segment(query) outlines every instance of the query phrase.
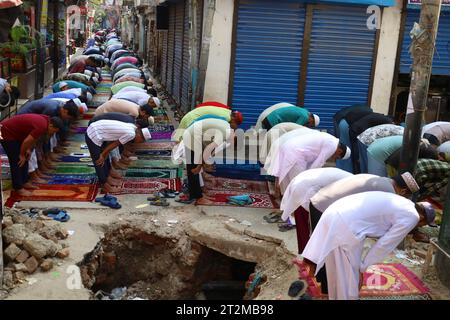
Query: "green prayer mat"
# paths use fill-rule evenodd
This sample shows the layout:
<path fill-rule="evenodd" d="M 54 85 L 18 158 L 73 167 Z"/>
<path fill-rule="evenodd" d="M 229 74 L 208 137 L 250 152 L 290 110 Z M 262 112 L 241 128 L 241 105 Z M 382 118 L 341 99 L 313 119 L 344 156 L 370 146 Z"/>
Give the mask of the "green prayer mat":
<path fill-rule="evenodd" d="M 183 171 L 181 168 L 150 168 L 146 169 L 140 168 L 131 168 L 126 171 L 125 177 L 132 178 L 166 178 L 171 179 L 175 178 L 182 177 Z"/>
<path fill-rule="evenodd" d="M 65 164 L 55 168 L 53 171 L 54 174 L 64 174 L 83 175 L 95 175 L 95 171 L 94 167 L 76 165 L 74 164 Z"/>
<path fill-rule="evenodd" d="M 161 168 L 165 169 L 170 168 L 179 168 L 182 166 L 178 164 L 174 164 L 171 160 L 147 160 L 139 159 L 137 160 L 132 162 L 130 166 L 130 168 Z"/>

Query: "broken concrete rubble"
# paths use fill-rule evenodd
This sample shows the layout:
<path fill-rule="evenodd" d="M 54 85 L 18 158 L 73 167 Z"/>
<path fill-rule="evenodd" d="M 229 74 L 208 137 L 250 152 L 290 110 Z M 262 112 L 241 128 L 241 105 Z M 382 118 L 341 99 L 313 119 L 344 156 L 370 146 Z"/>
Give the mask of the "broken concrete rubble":
<path fill-rule="evenodd" d="M 41 271 L 48 271 L 52 269 L 54 264 L 52 257 L 58 256 L 63 259 L 69 255 L 68 243 L 60 244 L 59 241 L 68 237 L 68 232 L 58 223 L 54 221 L 33 219 L 20 213 L 20 211 L 15 209 L 5 208 L 2 223 L 3 245 L 6 267 L 4 268 L 6 275 L 4 286 L 5 289 L 11 289 L 16 285 L 23 282 L 26 276 L 36 272 L 40 266 Z"/>
<path fill-rule="evenodd" d="M 3 236 L 6 243 L 13 243 L 17 245 L 21 245 L 24 243 L 23 242 L 30 233 L 30 231 L 22 224 L 15 224 L 11 226 L 6 228 L 2 231 Z"/>

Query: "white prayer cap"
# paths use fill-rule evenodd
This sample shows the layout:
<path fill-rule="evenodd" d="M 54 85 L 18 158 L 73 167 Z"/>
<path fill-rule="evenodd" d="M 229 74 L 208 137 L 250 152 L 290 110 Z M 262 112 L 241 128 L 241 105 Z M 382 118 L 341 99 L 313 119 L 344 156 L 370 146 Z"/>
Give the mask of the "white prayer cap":
<path fill-rule="evenodd" d="M 92 100 L 93 96 L 90 92 L 87 92 L 87 100 L 90 101 Z"/>
<path fill-rule="evenodd" d="M 161 103 L 160 104 L 160 99 L 156 97 L 152 97 L 153 100 L 157 107 L 160 107 Z"/>
<path fill-rule="evenodd" d="M 62 87 L 68 86 L 68 83 L 66 82 L 60 82 L 59 85 L 59 89 L 64 88 Z"/>
<path fill-rule="evenodd" d="M 142 129 L 141 129 L 144 136 L 145 140 L 151 140 L 151 134 L 148 128 L 144 128 Z"/>
<path fill-rule="evenodd" d="M 90 77 L 91 75 L 92 77 L 92 71 L 88 70 L 86 70 L 85 69 L 84 74 Z"/>
<path fill-rule="evenodd" d="M 77 98 L 75 99 L 73 99 L 73 101 L 76 105 L 77 107 L 81 107 L 82 106 L 82 102 Z"/>
<path fill-rule="evenodd" d="M 108 58 L 104 58 L 104 63 L 107 64 L 109 63 L 109 59 Z"/>
<path fill-rule="evenodd" d="M 341 160 L 348 160 L 351 156 L 351 151 L 349 147 L 346 147 L 346 152 L 344 156 Z"/>
<path fill-rule="evenodd" d="M 320 117 L 318 115 L 314 114 L 313 113 L 314 121 L 314 126 L 317 127 L 320 123 Z"/>
<path fill-rule="evenodd" d="M 415 193 L 419 191 L 420 189 L 420 188 L 413 176 L 410 172 L 404 172 L 405 173 L 401 174 L 401 177 L 410 191 L 411 193 Z"/>
<path fill-rule="evenodd" d="M 148 119 L 149 125 L 154 125 L 155 121 L 153 116 L 149 116 Z"/>

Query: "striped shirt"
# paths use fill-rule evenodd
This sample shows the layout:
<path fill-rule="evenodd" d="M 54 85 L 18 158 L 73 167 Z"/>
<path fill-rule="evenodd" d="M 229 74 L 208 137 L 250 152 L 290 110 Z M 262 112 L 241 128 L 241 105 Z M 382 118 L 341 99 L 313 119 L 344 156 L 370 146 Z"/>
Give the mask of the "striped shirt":
<path fill-rule="evenodd" d="M 112 120 L 99 120 L 101 121 L 94 122 L 90 124 L 87 130 L 87 134 L 94 144 L 101 147 L 104 142 L 108 142 L 119 141 L 123 145 L 131 141 L 135 138 L 135 131 L 137 127 L 133 124 Z"/>

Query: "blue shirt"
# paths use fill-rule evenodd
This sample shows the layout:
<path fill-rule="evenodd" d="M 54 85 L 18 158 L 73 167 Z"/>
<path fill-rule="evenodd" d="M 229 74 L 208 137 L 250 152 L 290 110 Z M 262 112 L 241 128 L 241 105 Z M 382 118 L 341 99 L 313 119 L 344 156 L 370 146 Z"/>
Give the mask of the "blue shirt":
<path fill-rule="evenodd" d="M 62 92 L 53 93 L 46 96 L 41 99 L 45 99 L 44 100 L 50 99 L 61 98 L 68 99 L 72 100 L 78 98 L 79 96 L 73 93 L 67 92 L 62 91 Z"/>
<path fill-rule="evenodd" d="M 389 157 L 391 155 L 401 147 L 403 142 L 403 136 L 393 136 L 381 138 L 376 140 L 368 147 L 367 152 L 375 159 L 380 162 L 385 162 Z"/>
<path fill-rule="evenodd" d="M 50 116 L 50 117 L 59 116 L 59 111 L 63 103 L 56 100 L 40 99 L 38 100 L 30 101 L 20 108 L 17 114 L 40 114 Z"/>

